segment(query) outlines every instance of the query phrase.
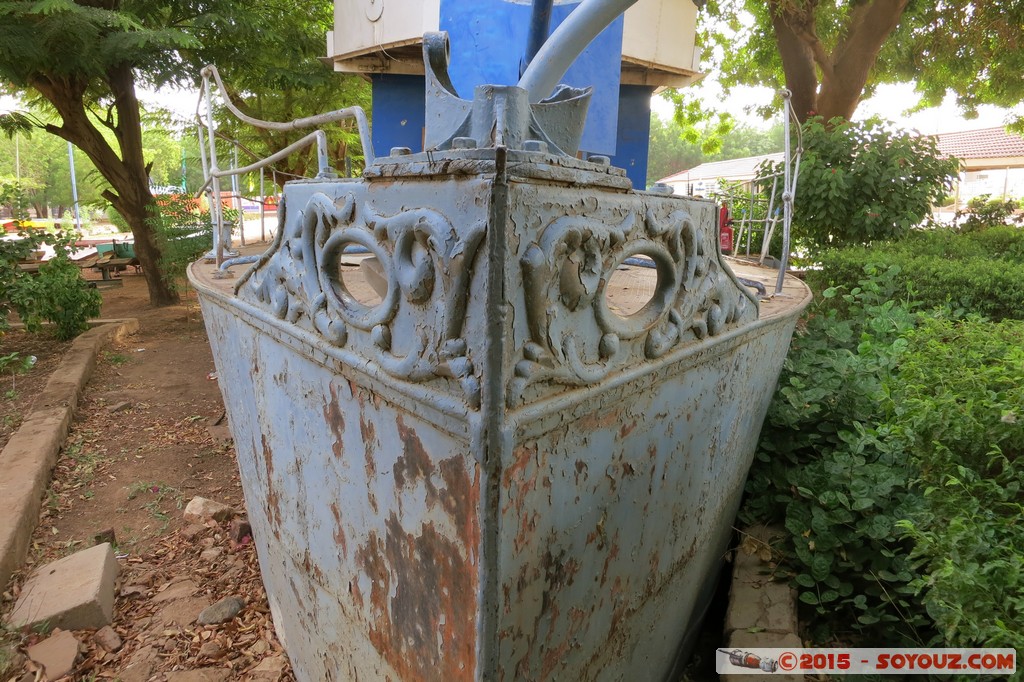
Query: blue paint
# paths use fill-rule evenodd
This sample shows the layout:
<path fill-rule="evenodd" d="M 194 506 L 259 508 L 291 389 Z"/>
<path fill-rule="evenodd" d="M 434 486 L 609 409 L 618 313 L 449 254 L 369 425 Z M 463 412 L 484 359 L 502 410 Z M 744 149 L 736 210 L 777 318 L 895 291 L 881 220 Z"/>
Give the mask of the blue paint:
<path fill-rule="evenodd" d="M 474 87 L 480 84 L 508 85 L 518 83 L 521 63 L 527 44 L 532 9 L 529 3 L 504 0 L 441 0 L 439 29 L 449 32 L 451 48 L 449 75 L 460 97 L 471 100 Z M 576 87 L 595 87 L 582 140 L 581 147 L 592 153 L 612 155 L 616 152 L 616 125 L 618 118 L 619 97 L 618 88 L 621 66 L 623 18 L 619 17 L 592 42 L 571 67 L 561 82 Z M 564 3 L 553 6 L 551 20 L 552 32 L 579 3 Z"/>
<path fill-rule="evenodd" d="M 384 74 L 371 75 L 373 104 L 372 111 L 372 142 L 378 155 L 385 156 L 392 147 L 408 147 L 415 152 L 422 151 L 425 120 L 425 80 L 423 76 Z"/>
<path fill-rule="evenodd" d="M 654 88 L 650 86 L 621 85 L 619 90 L 618 113 L 618 129 L 616 146 L 617 154 L 611 158 L 612 165 L 625 169 L 635 189 L 644 189 L 647 185 L 647 173 L 650 131 L 650 103 Z"/>

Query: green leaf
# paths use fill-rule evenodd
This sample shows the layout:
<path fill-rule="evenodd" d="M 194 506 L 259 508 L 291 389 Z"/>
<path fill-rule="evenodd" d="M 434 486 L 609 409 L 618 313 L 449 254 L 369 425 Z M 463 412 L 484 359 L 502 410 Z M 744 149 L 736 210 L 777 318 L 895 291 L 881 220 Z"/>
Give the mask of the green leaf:
<path fill-rule="evenodd" d="M 799 600 L 804 603 L 811 605 L 817 605 L 819 602 L 819 600 L 816 593 L 812 592 L 805 591 L 800 593 Z"/>

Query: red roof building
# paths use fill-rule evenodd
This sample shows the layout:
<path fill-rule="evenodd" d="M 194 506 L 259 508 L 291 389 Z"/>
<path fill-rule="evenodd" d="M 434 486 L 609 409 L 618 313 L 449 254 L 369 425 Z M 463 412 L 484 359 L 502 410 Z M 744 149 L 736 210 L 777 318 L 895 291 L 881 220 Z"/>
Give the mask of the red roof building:
<path fill-rule="evenodd" d="M 983 166 L 987 168 L 1024 167 L 1024 137 L 1009 133 L 1002 126 L 977 130 L 938 134 L 936 138 L 939 149 L 945 156 L 959 158 L 966 168 L 978 168 Z"/>
<path fill-rule="evenodd" d="M 1007 132 L 1002 126 L 969 131 L 946 133 L 935 136 L 939 150 L 943 155 L 960 159 L 962 172 L 956 190 L 956 205 L 976 196 L 988 194 L 994 198 L 1024 197 L 1024 137 Z"/>

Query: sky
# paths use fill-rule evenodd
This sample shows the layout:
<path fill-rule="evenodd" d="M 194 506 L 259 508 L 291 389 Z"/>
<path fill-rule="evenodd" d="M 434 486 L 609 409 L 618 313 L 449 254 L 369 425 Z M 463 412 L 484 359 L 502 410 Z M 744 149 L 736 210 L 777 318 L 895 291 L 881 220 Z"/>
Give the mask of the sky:
<path fill-rule="evenodd" d="M 1013 111 L 991 106 L 980 107 L 978 118 L 968 120 L 958 111 L 952 95 L 948 95 L 942 106 L 911 114 L 905 113 L 919 101 L 912 84 L 887 84 L 878 87 L 875 96 L 860 103 L 854 115 L 854 120 L 861 120 L 876 115 L 895 122 L 905 128 L 918 130 L 922 134 L 937 134 L 994 127 L 1006 125 Z M 766 127 L 772 123 L 755 114 L 744 114 L 744 107 L 761 106 L 772 102 L 774 91 L 766 87 L 736 87 L 728 97 L 724 96 L 716 83 L 709 82 L 705 85 L 697 86 L 705 98 L 726 103 L 729 111 L 741 122 L 758 127 Z M 672 105 L 662 98 L 655 95 L 651 108 L 663 119 L 671 119 Z M 1024 115 L 1024 111 L 1019 111 L 1017 115 Z"/>
<path fill-rule="evenodd" d="M 881 85 L 874 97 L 863 101 L 858 107 L 854 118 L 863 119 L 875 114 L 926 134 L 936 134 L 1001 126 L 1006 124 L 1012 111 L 990 106 L 981 107 L 978 118 L 970 120 L 964 118 L 955 106 L 952 96 L 948 96 L 943 106 L 911 114 L 904 113 L 916 104 L 917 99 L 910 84 Z M 728 98 L 722 98 L 710 83 L 706 88 L 712 97 L 726 102 L 731 112 L 742 122 L 761 127 L 770 125 L 756 114 L 746 115 L 742 108 L 771 102 L 773 92 L 770 88 L 736 87 Z M 198 96 L 197 92 L 168 89 L 160 92 L 142 91 L 139 96 L 145 103 L 168 109 L 180 117 L 191 120 L 196 111 Z M 651 108 L 663 119 L 670 119 L 672 110 L 671 104 L 655 95 Z M 17 104 L 13 98 L 0 95 L 0 113 L 12 110 Z M 1017 115 L 1024 115 L 1024 111 L 1019 111 Z"/>
<path fill-rule="evenodd" d="M 855 113 L 854 119 L 864 119 L 876 115 L 895 122 L 908 129 L 915 129 L 924 134 L 936 134 L 1005 126 L 1013 114 L 1011 110 L 990 106 L 982 106 L 976 119 L 967 119 L 958 111 L 952 95 L 948 95 L 942 106 L 910 114 L 905 113 L 917 103 L 919 98 L 913 91 L 913 84 L 889 84 L 879 86 L 874 97 L 861 102 Z M 756 114 L 744 114 L 744 107 L 759 106 L 772 101 L 774 92 L 768 87 L 736 87 L 728 98 L 721 95 L 715 84 L 709 83 L 704 88 L 715 101 L 726 103 L 730 111 L 741 121 L 757 127 L 766 127 L 771 124 Z M 161 92 L 143 91 L 139 97 L 148 105 L 160 106 L 171 111 L 180 118 L 191 120 L 195 116 L 198 100 L 198 92 L 167 89 Z M 652 101 L 652 110 L 665 120 L 671 119 L 672 105 L 657 94 Z M 1024 115 L 1024 111 L 1018 111 L 1017 116 Z"/>

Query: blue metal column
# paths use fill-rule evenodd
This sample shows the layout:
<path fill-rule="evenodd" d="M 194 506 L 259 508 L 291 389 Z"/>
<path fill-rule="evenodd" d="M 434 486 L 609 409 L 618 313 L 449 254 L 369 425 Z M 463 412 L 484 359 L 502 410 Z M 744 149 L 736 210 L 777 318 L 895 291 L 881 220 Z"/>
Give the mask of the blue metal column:
<path fill-rule="evenodd" d="M 372 109 L 373 122 L 372 131 L 373 147 L 385 156 L 392 147 L 408 147 L 414 152 L 422 151 L 425 120 L 425 80 L 423 76 L 411 75 L 376 74 L 371 77 L 373 102 Z"/>
<path fill-rule="evenodd" d="M 612 165 L 625 169 L 635 189 L 641 190 L 646 188 L 647 184 L 646 176 L 648 164 L 650 129 L 651 99 L 654 89 L 650 86 L 623 85 L 619 89 L 618 125 L 617 131 L 616 154 L 610 158 Z"/>

